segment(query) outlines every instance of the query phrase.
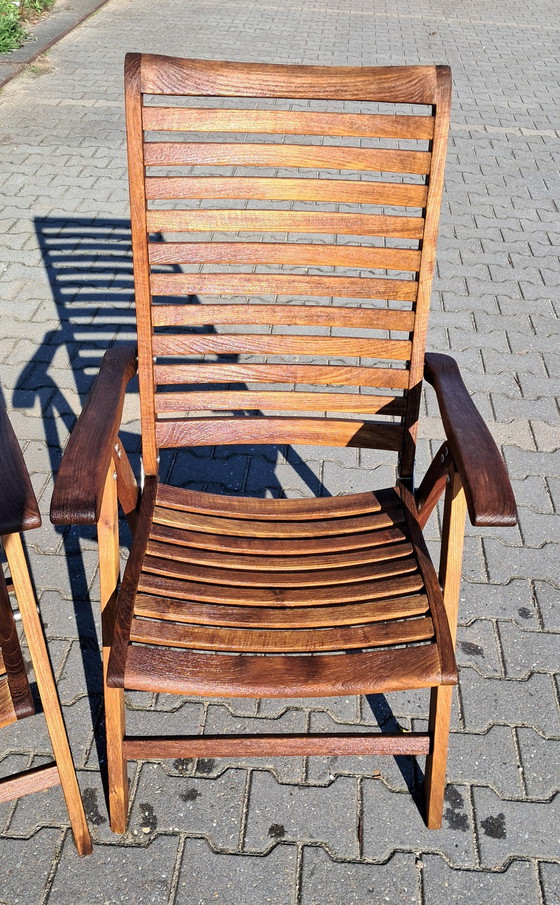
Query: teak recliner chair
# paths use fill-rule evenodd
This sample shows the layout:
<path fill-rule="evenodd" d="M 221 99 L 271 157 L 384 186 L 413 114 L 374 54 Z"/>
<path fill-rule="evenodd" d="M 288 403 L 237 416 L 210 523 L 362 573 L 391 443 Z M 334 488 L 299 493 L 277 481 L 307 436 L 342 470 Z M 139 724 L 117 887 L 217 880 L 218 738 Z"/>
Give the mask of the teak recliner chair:
<path fill-rule="evenodd" d="M 125 63 L 126 101 L 144 480 L 140 496 L 118 436 L 125 387 L 136 368 L 136 351 L 121 346 L 110 349 L 68 446 L 56 484 L 51 516 L 56 523 L 98 523 L 104 634 L 111 826 L 122 833 L 127 819 L 127 759 L 150 757 L 377 753 L 426 755 L 427 824 L 436 829 L 441 821 L 452 688 L 457 679 L 454 649 L 465 511 L 476 525 L 512 525 L 517 514 L 503 462 L 450 357 L 424 354 L 449 117 L 451 74 L 446 66 L 339 68 L 228 63 L 130 54 Z M 124 689 L 206 696 L 290 697 L 344 695 L 431 688 L 429 728 L 426 734 L 143 738 L 125 735 Z M 394 451 L 399 480 L 391 489 L 318 499 L 253 499 L 197 492 L 158 483 L 158 451 L 169 447 L 289 443 L 368 447 Z M 422 378 L 434 385 L 448 438 L 415 493 L 412 481 Z M 423 540 L 422 529 L 444 489 L 443 539 L 438 579 Z M 134 531 L 132 548 L 119 590 L 117 498 Z"/>
<path fill-rule="evenodd" d="M 41 518 L 36 499 L 20 448 L 8 418 L 4 404 L 0 396 L 0 538 L 9 570 L 8 580 L 0 564 L 0 729 L 36 713 L 10 598 L 12 592 L 17 602 L 54 755 L 54 761 L 0 779 L 0 804 L 60 784 L 65 798 L 77 850 L 81 856 L 92 852 L 91 842 L 43 630 L 20 533 L 41 526 Z"/>

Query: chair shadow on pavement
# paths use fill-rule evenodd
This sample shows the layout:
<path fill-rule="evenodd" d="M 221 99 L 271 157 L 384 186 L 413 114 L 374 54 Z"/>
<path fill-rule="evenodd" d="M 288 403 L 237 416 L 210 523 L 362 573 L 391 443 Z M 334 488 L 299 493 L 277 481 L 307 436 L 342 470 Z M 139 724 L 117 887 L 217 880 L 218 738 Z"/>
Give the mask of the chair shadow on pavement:
<path fill-rule="evenodd" d="M 51 470 L 55 475 L 60 464 L 66 436 L 76 422 L 76 410 L 83 405 L 107 347 L 136 339 L 130 225 L 124 218 L 36 217 L 35 227 L 59 323 L 57 328 L 49 330 L 19 377 L 13 397 L 14 407 L 32 407 L 40 397 Z M 212 448 L 163 452 L 159 469 L 163 480 L 195 489 L 242 495 L 284 497 L 285 493 L 275 469 L 283 456 L 312 496 L 329 496 L 330 492 L 293 447 L 258 446 L 229 446 L 217 451 Z M 92 542 L 96 532 L 88 526 L 54 529 L 62 535 L 93 728 L 99 764 L 105 764 L 105 731 L 99 715 L 102 691 L 102 664 L 96 629 L 97 621 L 89 591 L 91 577 L 86 574 L 81 554 L 82 545 Z M 395 720 L 383 694 L 367 698 L 380 727 L 394 731 Z M 140 433 L 122 429 L 120 438 L 137 476 L 140 470 Z M 412 794 L 417 790 L 419 769 L 414 758 L 395 758 Z M 125 521 L 121 521 L 121 539 L 130 542 Z M 213 332 L 212 325 L 192 328 L 194 332 Z M 223 355 L 219 361 L 236 362 L 236 355 Z M 107 797 L 107 772 L 101 768 L 104 790 Z M 245 385 L 232 385 L 231 389 L 243 389 Z M 137 391 L 135 380 L 128 391 Z M 181 270 L 175 265 L 163 269 Z M 196 297 L 189 297 L 189 303 L 196 303 Z"/>

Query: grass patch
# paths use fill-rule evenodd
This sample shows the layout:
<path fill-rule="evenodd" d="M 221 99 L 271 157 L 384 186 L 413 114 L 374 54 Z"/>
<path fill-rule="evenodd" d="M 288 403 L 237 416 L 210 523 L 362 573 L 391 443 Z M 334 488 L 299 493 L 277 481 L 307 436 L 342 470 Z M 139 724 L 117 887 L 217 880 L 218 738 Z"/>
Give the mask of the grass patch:
<path fill-rule="evenodd" d="M 0 53 L 6 53 L 21 46 L 28 35 L 27 25 L 37 20 L 43 12 L 52 7 L 54 0 L 13 0 L 0 0 Z"/>

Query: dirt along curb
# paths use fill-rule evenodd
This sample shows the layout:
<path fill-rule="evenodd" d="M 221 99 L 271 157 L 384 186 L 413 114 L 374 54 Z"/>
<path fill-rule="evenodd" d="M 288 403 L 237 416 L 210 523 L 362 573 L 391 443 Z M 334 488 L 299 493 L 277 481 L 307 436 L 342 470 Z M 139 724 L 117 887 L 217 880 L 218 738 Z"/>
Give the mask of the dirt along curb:
<path fill-rule="evenodd" d="M 34 25 L 30 36 L 21 47 L 16 50 L 0 55 L 0 89 L 26 67 L 74 29 L 110 0 L 57 0 L 51 10 Z"/>

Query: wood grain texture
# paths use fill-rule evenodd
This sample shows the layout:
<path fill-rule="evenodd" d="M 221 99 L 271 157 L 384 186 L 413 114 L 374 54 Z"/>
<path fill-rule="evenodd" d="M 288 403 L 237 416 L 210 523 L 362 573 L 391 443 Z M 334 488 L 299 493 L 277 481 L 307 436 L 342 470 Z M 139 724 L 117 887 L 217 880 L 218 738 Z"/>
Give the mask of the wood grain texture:
<path fill-rule="evenodd" d="M 261 232 L 382 236 L 418 240 L 422 238 L 424 222 L 422 217 L 416 216 L 351 213 L 291 211 L 279 210 L 192 209 L 188 210 L 149 210 L 146 215 L 147 229 L 151 232 L 246 232 Z"/>
<path fill-rule="evenodd" d="M 426 185 L 400 182 L 387 183 L 377 180 L 320 179 L 280 177 L 205 176 L 148 176 L 145 181 L 147 200 L 166 199 L 180 199 L 184 200 L 203 199 L 274 201 L 311 201 L 338 204 L 384 205 L 423 208 L 426 202 L 428 190 Z"/>
<path fill-rule="evenodd" d="M 417 285 L 415 280 L 350 277 L 301 276 L 290 274 L 273 274 L 199 273 L 177 274 L 151 274 L 151 290 L 154 295 L 176 296 L 213 294 L 230 295 L 279 295 L 400 300 L 412 302 L 416 299 Z"/>
<path fill-rule="evenodd" d="M 68 812 L 77 851 L 81 855 L 91 854 L 92 845 L 64 722 L 46 643 L 20 534 L 2 535 L 2 542 L 10 570 L 35 677 L 43 709 L 58 773 Z"/>
<path fill-rule="evenodd" d="M 345 147 L 338 145 L 304 145 L 210 142 L 162 142 L 153 141 L 144 143 L 144 158 L 146 166 L 226 166 L 313 169 L 319 168 L 332 171 L 347 170 L 357 170 L 369 172 L 393 172 L 420 175 L 426 175 L 430 172 L 431 154 L 425 151 L 406 151 Z"/>
<path fill-rule="evenodd" d="M 205 60 L 183 59 L 153 54 L 127 54 L 125 65 L 128 69 L 138 68 L 140 72 L 140 89 L 148 94 L 250 97 L 255 96 L 347 100 L 371 100 L 394 103 L 433 104 L 436 98 L 436 66 L 398 66 L 375 67 L 311 66 L 250 63 L 235 63 Z"/>
<path fill-rule="evenodd" d="M 214 392 L 190 392 L 158 393 L 155 397 L 155 406 L 156 414 L 194 412 L 207 410 L 224 412 L 240 410 L 262 410 L 311 412 L 309 411 L 334 412 L 358 412 L 363 415 L 380 414 L 399 417 L 404 414 L 405 404 L 402 397 L 386 396 L 358 393 L 305 393 L 301 391 L 230 391 L 221 389 Z"/>
<path fill-rule="evenodd" d="M 239 443 L 274 444 L 298 443 L 316 445 L 359 447 L 398 451 L 402 444 L 402 429 L 400 425 L 353 420 L 296 417 L 258 416 L 241 418 L 205 419 L 189 418 L 182 420 L 157 422 L 156 435 L 160 448 L 170 448 L 184 446 L 234 445 Z"/>
<path fill-rule="evenodd" d="M 14 713 L 16 719 L 22 719 L 35 713 L 35 708 L 26 671 L 17 630 L 2 568 L 0 568 L 0 672 L 5 674 L 6 686 Z M 0 704 L 0 709 L 4 709 L 9 704 L 6 700 L 4 708 Z"/>
<path fill-rule="evenodd" d="M 464 486 L 470 519 L 473 525 L 497 525 L 510 526 L 517 524 L 517 512 L 514 495 L 504 463 L 490 432 L 480 416 L 462 379 L 455 361 L 447 355 L 431 353 L 426 355 L 425 377 L 435 390 L 450 450 Z"/>
<path fill-rule="evenodd" d="M 415 733 L 352 734 L 346 733 L 331 735 L 321 733 L 317 735 L 243 735 L 214 736 L 152 737 L 128 737 L 124 744 L 126 753 L 129 758 L 225 757 L 292 756 L 305 756 L 309 755 L 326 756 L 373 755 L 426 755 L 430 747 L 430 735 Z"/>
<path fill-rule="evenodd" d="M 187 325 L 191 326 L 208 325 L 246 325 L 280 325 L 344 327 L 356 329 L 385 330 L 407 332 L 413 329 L 415 320 L 414 312 L 400 309 L 350 308 L 338 305 L 290 305 L 288 310 L 283 306 L 258 303 L 250 304 L 205 303 L 184 305 L 156 304 L 153 308 L 153 327 Z"/>
<path fill-rule="evenodd" d="M 0 535 L 32 529 L 41 525 L 41 518 L 36 499 L 17 439 L 11 426 L 1 394 L 0 397 Z"/>
<path fill-rule="evenodd" d="M 284 384 L 295 384 L 325 386 L 363 386 L 392 389 L 407 389 L 409 382 L 409 371 L 405 368 L 386 368 L 344 365 L 339 366 L 331 365 L 279 364 L 245 364 L 241 362 L 231 364 L 211 363 L 176 365 L 154 365 L 155 382 L 159 386 L 189 384 L 230 383 L 242 383 L 246 382 Z"/>
<path fill-rule="evenodd" d="M 176 648 L 238 652 L 264 652 L 269 653 L 342 651 L 354 649 L 370 648 L 430 639 L 434 636 L 431 618 L 412 619 L 399 623 L 386 623 L 347 627 L 298 629 L 255 630 L 197 626 L 135 618 L 132 623 L 130 637 L 132 642 L 169 646 Z"/>
<path fill-rule="evenodd" d="M 343 625 L 364 624 L 425 614 L 428 610 L 427 596 L 420 594 L 414 594 L 404 597 L 387 597 L 356 604 L 323 605 L 311 607 L 259 607 L 207 604 L 139 593 L 136 599 L 135 612 L 139 616 L 155 619 L 206 625 L 217 625 L 250 628 L 267 626 L 271 629 L 291 628 L 295 625 L 302 627 L 325 627 Z"/>
<path fill-rule="evenodd" d="M 43 791 L 60 784 L 60 777 L 56 764 L 48 764 L 28 771 L 24 771 L 13 777 L 4 777 L 0 779 L 0 803 L 11 801 L 39 791 Z"/>
<path fill-rule="evenodd" d="M 338 654 L 327 654 L 315 656 L 285 655 L 266 657 L 254 655 L 220 655 L 190 651 L 132 646 L 129 651 L 125 676 L 125 686 L 131 689 L 216 697 L 232 696 L 255 697 L 316 697 L 385 692 L 439 685 L 441 677 L 436 646 L 430 644 L 400 649 L 357 651 L 350 657 Z"/>
<path fill-rule="evenodd" d="M 235 133 L 246 133 L 335 136 L 346 137 L 418 138 L 429 139 L 433 137 L 433 118 L 429 116 L 362 114 L 351 114 L 320 112 L 215 108 L 176 107 L 150 106 L 146 105 L 143 109 L 143 128 L 147 131 L 171 131 Z"/>
<path fill-rule="evenodd" d="M 66 448 L 55 483 L 50 512 L 51 521 L 56 524 L 94 524 L 98 521 L 107 471 L 112 458 L 117 440 L 125 394 L 127 384 L 136 371 L 136 349 L 133 345 L 114 346 L 106 352 L 99 372 L 83 410 L 73 430 Z"/>

